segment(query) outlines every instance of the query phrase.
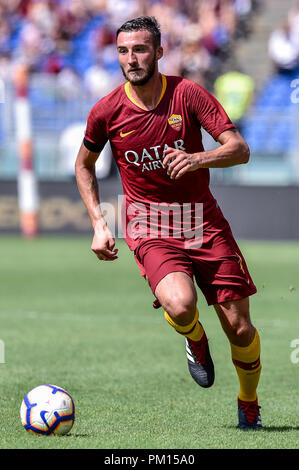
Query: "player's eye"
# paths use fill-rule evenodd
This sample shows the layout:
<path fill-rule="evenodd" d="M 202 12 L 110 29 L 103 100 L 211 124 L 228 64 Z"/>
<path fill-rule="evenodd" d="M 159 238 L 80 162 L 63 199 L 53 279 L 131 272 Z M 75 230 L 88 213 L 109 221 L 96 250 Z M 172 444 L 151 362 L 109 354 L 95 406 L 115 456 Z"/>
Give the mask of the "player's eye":
<path fill-rule="evenodd" d="M 128 51 L 125 49 L 120 49 L 118 50 L 119 54 L 123 54 L 122 55 L 126 53 Z"/>

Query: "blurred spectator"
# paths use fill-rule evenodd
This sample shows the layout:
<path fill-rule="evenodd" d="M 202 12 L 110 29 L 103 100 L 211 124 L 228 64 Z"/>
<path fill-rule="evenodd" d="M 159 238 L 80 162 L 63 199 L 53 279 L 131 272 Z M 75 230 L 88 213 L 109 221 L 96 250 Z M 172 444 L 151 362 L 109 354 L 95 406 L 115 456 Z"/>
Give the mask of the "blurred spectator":
<path fill-rule="evenodd" d="M 257 5 L 253 0 L 234 0 L 234 6 L 238 20 L 236 24 L 236 38 L 247 38 L 251 31 L 251 16 Z"/>
<path fill-rule="evenodd" d="M 11 76 L 12 66 L 11 60 L 9 54 L 1 54 L 0 57 L 0 79 L 7 81 L 9 80 Z"/>
<path fill-rule="evenodd" d="M 224 108 L 231 120 L 237 127 L 240 132 L 242 132 L 242 119 L 245 113 L 253 101 L 255 85 L 253 79 L 249 76 L 238 71 L 231 71 L 217 78 L 215 82 L 215 95 Z"/>
<path fill-rule="evenodd" d="M 1 17 L 1 9 L 0 11 L 0 53 L 3 54 L 9 52 L 9 48 L 10 44 L 9 42 L 10 36 L 11 31 L 10 30 L 9 24 L 2 18 Z"/>
<path fill-rule="evenodd" d="M 294 40 L 293 33 L 293 29 L 292 25 L 288 19 L 283 24 L 279 29 L 274 30 L 270 36 L 269 43 L 269 53 L 272 60 L 275 68 L 278 73 L 283 73 L 292 71 L 296 69 L 299 64 L 299 49 L 298 45 Z"/>
<path fill-rule="evenodd" d="M 180 75 L 186 78 L 193 80 L 202 85 L 204 85 L 207 71 L 211 68 L 211 57 L 207 50 L 202 43 L 202 37 L 200 28 L 196 25 L 190 25 L 183 36 L 181 48 Z"/>
<path fill-rule="evenodd" d="M 57 78 L 57 91 L 60 97 L 64 100 L 71 100 L 76 99 L 82 91 L 82 86 L 80 78 L 75 71 L 71 68 L 65 67 L 58 73 Z"/>
<path fill-rule="evenodd" d="M 138 0 L 107 0 L 106 5 L 106 10 L 108 14 L 110 24 L 115 30 L 129 18 L 132 18 L 139 15 L 139 4 Z"/>
<path fill-rule="evenodd" d="M 106 69 L 99 64 L 95 64 L 90 67 L 86 72 L 84 78 L 84 84 L 87 91 L 90 97 L 94 99 L 99 99 L 109 93 L 113 87 L 110 76 Z"/>
<path fill-rule="evenodd" d="M 238 16 L 247 18 L 250 14 L 252 10 L 253 6 L 252 4 L 252 0 L 234 0 L 234 6 L 236 13 Z"/>
<path fill-rule="evenodd" d="M 234 32 L 235 22 L 235 11 L 232 7 L 232 2 L 224 0 L 220 1 L 216 0 L 208 1 L 204 0 L 200 2 L 198 11 L 199 23 L 198 23 L 202 33 L 202 42 L 208 51 L 213 55 L 220 53 L 225 50 L 225 48 L 228 44 Z"/>

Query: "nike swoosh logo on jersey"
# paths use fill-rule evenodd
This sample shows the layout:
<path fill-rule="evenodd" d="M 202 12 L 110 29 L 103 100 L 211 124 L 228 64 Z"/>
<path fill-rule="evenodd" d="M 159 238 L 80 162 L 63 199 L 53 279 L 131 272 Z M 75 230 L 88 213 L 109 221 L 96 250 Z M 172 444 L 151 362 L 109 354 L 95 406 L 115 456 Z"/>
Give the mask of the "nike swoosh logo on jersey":
<path fill-rule="evenodd" d="M 133 133 L 134 132 L 136 131 L 134 130 L 124 133 L 122 132 L 120 132 L 120 137 L 124 138 L 125 137 Z"/>

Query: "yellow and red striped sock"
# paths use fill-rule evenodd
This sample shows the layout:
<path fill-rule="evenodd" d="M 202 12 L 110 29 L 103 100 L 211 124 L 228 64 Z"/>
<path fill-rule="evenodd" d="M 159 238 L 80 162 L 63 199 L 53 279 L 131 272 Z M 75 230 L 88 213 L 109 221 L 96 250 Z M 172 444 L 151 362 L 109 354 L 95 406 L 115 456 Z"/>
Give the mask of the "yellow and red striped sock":
<path fill-rule="evenodd" d="M 240 384 L 239 399 L 243 401 L 254 401 L 258 398 L 256 392 L 258 385 L 261 371 L 260 352 L 260 339 L 257 330 L 255 330 L 255 335 L 253 341 L 246 347 L 237 346 L 231 343 L 230 342 L 231 350 L 232 360 L 237 372 Z"/>
<path fill-rule="evenodd" d="M 199 315 L 198 309 L 197 308 L 195 314 L 194 318 L 190 324 L 182 326 L 182 325 L 177 324 L 169 314 L 165 311 L 164 314 L 165 318 L 170 325 L 180 334 L 187 337 L 194 341 L 200 341 L 204 333 L 204 330 L 200 322 L 198 321 Z"/>

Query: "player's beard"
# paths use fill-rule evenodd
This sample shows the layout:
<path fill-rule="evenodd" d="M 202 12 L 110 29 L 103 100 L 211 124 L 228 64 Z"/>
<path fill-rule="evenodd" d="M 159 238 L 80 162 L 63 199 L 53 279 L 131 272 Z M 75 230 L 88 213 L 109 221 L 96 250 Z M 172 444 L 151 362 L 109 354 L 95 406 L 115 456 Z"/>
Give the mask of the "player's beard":
<path fill-rule="evenodd" d="M 156 64 L 155 58 L 153 58 L 152 62 L 148 65 L 146 69 L 139 69 L 135 71 L 132 78 L 132 71 L 130 75 L 130 73 L 126 73 L 123 67 L 121 65 L 121 69 L 125 78 L 133 85 L 136 86 L 142 86 L 144 85 L 151 79 L 155 72 Z"/>

